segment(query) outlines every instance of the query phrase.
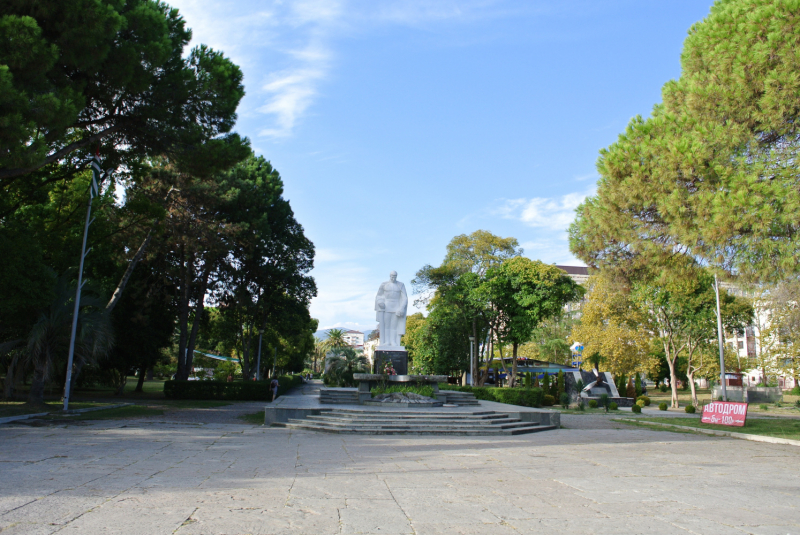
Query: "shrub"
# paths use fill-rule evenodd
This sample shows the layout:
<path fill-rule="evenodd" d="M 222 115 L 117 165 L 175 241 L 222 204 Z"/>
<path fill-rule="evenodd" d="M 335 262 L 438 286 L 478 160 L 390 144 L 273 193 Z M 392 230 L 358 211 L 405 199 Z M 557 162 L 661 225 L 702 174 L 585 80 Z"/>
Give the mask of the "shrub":
<path fill-rule="evenodd" d="M 626 397 L 631 398 L 635 398 L 636 396 L 636 391 L 632 379 L 629 379 L 626 389 Z"/>
<path fill-rule="evenodd" d="M 640 407 L 644 407 L 645 405 L 645 404 L 644 400 L 640 400 L 642 399 L 638 400 L 634 403 Z"/>
<path fill-rule="evenodd" d="M 439 386 L 440 390 L 446 390 L 466 392 L 472 392 L 476 399 L 490 401 L 494 401 L 514 405 L 530 407 L 539 407 L 544 405 L 543 398 L 543 391 L 539 388 L 509 388 L 479 387 L 463 386 L 440 383 Z M 551 405 L 555 404 L 554 399 Z"/>
<path fill-rule="evenodd" d="M 618 404 L 615 402 L 611 402 L 609 405 L 609 410 L 618 410 Z"/>
<path fill-rule="evenodd" d="M 659 407 L 659 410 L 663 411 L 667 411 L 668 406 L 666 402 L 661 402 L 658 407 Z"/>
<path fill-rule="evenodd" d="M 566 409 L 569 407 L 570 401 L 570 396 L 567 392 L 562 392 L 559 397 L 559 401 L 562 408 Z"/>
<path fill-rule="evenodd" d="M 668 388 L 667 387 L 666 385 L 662 384 L 659 388 L 659 389 L 662 393 L 666 393 Z"/>
<path fill-rule="evenodd" d="M 583 399 L 579 397 L 577 405 L 577 409 L 580 411 L 585 411 L 585 403 Z M 798 401 L 798 406 L 800 406 L 800 401 Z"/>
<path fill-rule="evenodd" d="M 599 403 L 606 411 L 607 412 L 609 407 L 610 399 L 608 394 L 601 394 L 599 399 Z"/>
<path fill-rule="evenodd" d="M 589 401 L 589 408 L 596 408 L 598 407 L 598 403 L 597 400 L 592 399 L 590 400 Z"/>
<path fill-rule="evenodd" d="M 271 401 L 272 393 L 269 387 L 270 381 L 248 382 L 198 381 L 177 381 L 169 380 L 164 383 L 164 395 L 168 399 L 215 400 L 262 401 Z M 302 384 L 302 378 L 298 376 L 279 376 L 278 396 L 282 395 L 291 388 Z"/>
<path fill-rule="evenodd" d="M 632 412 L 638 414 L 642 412 L 641 406 L 634 404 L 632 407 Z"/>
<path fill-rule="evenodd" d="M 644 395 L 642 395 L 637 398 L 637 402 L 642 401 L 643 401 L 644 405 L 642 406 L 648 406 L 651 404 L 651 400 L 648 396 Z"/>
<path fill-rule="evenodd" d="M 695 409 L 694 405 L 687 405 L 685 408 L 685 412 L 690 414 L 694 414 L 696 411 L 696 407 Z"/>
<path fill-rule="evenodd" d="M 545 406 L 553 406 L 555 403 L 555 398 L 551 395 L 546 393 L 543 397 L 542 404 Z"/>
<path fill-rule="evenodd" d="M 433 387 L 426 384 L 419 385 L 417 384 L 410 384 L 390 385 L 380 384 L 371 390 L 372 397 L 382 394 L 403 393 L 413 393 L 432 398 L 434 394 Z"/>
<path fill-rule="evenodd" d="M 635 391 L 635 395 L 637 398 L 641 396 L 643 391 L 642 387 L 642 383 L 640 374 L 637 373 L 635 377 L 635 381 L 634 385 Z"/>
<path fill-rule="evenodd" d="M 765 404 L 760 404 L 759 407 L 762 410 L 767 411 L 769 410 L 769 406 Z"/>
<path fill-rule="evenodd" d="M 799 385 L 797 386 L 796 386 L 788 392 L 788 394 L 793 395 L 800 396 L 800 385 Z"/>

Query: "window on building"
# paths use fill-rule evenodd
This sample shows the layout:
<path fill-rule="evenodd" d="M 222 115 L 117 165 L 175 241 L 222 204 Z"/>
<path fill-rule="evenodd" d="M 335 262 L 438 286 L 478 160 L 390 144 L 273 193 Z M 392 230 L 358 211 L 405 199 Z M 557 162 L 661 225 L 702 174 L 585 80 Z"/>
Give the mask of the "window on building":
<path fill-rule="evenodd" d="M 744 342 L 742 341 L 738 341 L 738 347 L 739 349 L 743 349 L 744 347 Z"/>

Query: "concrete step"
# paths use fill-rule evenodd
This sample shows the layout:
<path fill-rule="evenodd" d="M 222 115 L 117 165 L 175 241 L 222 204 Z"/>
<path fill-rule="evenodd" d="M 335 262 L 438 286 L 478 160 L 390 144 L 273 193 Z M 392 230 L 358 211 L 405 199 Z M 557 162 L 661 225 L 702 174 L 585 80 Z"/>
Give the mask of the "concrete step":
<path fill-rule="evenodd" d="M 485 436 L 514 435 L 537 432 L 556 428 L 552 426 L 542 426 L 534 423 L 521 421 L 506 414 L 492 411 L 459 412 L 453 411 L 394 411 L 359 409 L 340 409 L 301 419 L 291 419 L 287 422 L 273 425 L 294 429 L 331 433 L 385 435 L 392 434 L 417 435 L 446 435 Z"/>

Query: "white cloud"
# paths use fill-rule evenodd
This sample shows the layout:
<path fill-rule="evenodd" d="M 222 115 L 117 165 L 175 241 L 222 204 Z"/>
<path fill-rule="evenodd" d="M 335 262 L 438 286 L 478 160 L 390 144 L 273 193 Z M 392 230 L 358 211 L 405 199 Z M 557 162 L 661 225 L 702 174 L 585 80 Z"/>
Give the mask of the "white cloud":
<path fill-rule="evenodd" d="M 529 226 L 537 228 L 566 231 L 575 217 L 575 210 L 584 200 L 587 196 L 593 194 L 594 186 L 591 191 L 581 193 L 577 192 L 570 193 L 560 197 L 550 198 L 541 197 L 513 199 L 505 199 L 501 201 L 501 205 L 492 210 L 493 213 L 507 219 L 519 220 Z"/>

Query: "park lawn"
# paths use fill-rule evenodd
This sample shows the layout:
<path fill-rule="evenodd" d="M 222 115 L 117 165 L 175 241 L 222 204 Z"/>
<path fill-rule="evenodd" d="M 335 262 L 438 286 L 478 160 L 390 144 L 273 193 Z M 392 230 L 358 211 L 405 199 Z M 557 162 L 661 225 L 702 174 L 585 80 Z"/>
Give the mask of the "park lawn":
<path fill-rule="evenodd" d="M 184 409 L 209 408 L 213 408 L 227 406 L 236 402 L 232 401 L 212 400 L 159 400 L 156 404 L 169 408 Z"/>
<path fill-rule="evenodd" d="M 163 410 L 157 408 L 139 405 L 129 405 L 129 406 L 93 411 L 71 415 L 50 414 L 47 418 L 54 419 L 85 420 L 100 420 L 115 419 L 134 418 L 163 415 Z"/>
<path fill-rule="evenodd" d="M 800 439 L 800 419 L 777 419 L 757 418 L 747 419 L 744 427 L 738 427 L 708 424 L 702 423 L 699 418 L 688 418 L 672 417 L 666 418 L 648 417 L 638 419 L 639 422 L 645 422 L 649 421 L 653 422 L 698 428 L 767 436 L 797 440 Z"/>
<path fill-rule="evenodd" d="M 243 420 L 250 424 L 255 425 L 264 425 L 265 415 L 263 411 L 253 413 L 241 415 L 238 418 Z"/>
<path fill-rule="evenodd" d="M 50 401 L 45 404 L 49 407 L 44 411 L 41 408 L 28 406 L 25 402 L 19 401 L 0 401 L 0 418 L 5 417 L 29 414 L 35 414 L 43 412 L 56 412 L 63 410 L 63 403 L 59 401 Z M 113 403 L 77 402 L 70 402 L 70 409 L 79 409 L 97 407 Z"/>

